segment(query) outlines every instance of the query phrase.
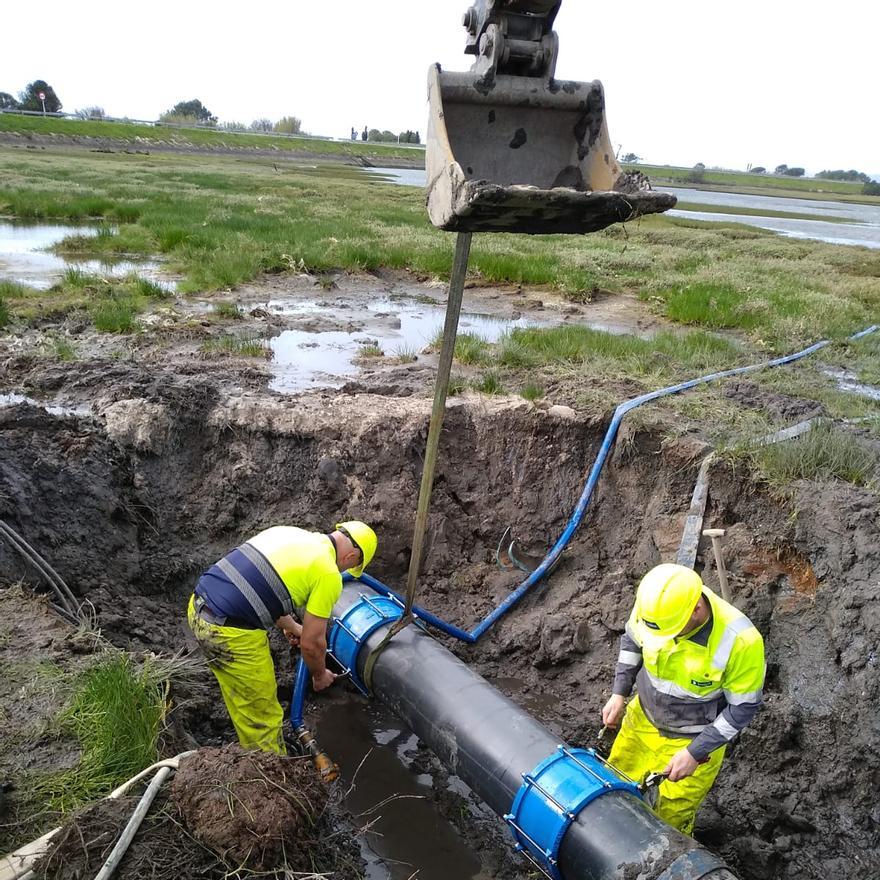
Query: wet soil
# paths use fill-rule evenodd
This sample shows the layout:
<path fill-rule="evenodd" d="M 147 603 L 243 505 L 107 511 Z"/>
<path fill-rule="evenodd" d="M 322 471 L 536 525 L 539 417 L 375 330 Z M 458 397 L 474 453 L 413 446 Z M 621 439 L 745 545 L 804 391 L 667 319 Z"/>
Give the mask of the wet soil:
<path fill-rule="evenodd" d="M 236 744 L 220 748 L 208 748 L 182 760 L 169 789 L 160 795 L 115 873 L 117 877 L 138 880 L 144 877 L 190 877 L 223 878 L 232 874 L 278 878 L 322 874 L 337 875 L 356 880 L 363 876 L 363 864 L 355 845 L 343 841 L 332 810 L 328 810 L 329 791 L 317 778 L 308 760 L 260 753 L 245 753 Z M 35 868 L 36 876 L 52 880 L 72 880 L 95 875 L 104 863 L 140 799 L 133 796 L 99 802 L 69 818 L 53 841 L 51 849 Z"/>
<path fill-rule="evenodd" d="M 374 523 L 382 542 L 371 572 L 394 587 L 404 584 L 429 416 L 430 362 L 419 380 L 388 379 L 391 370 L 362 375 L 340 390 L 320 389 L 287 396 L 270 391 L 268 369 L 237 362 L 202 362 L 180 345 L 160 347 L 153 338 L 126 361 L 95 355 L 68 366 L 7 350 L 4 389 L 55 402 L 88 403 L 89 413 L 52 414 L 28 402 L 0 409 L 0 515 L 43 552 L 77 593 L 93 601 L 105 636 L 122 647 L 170 652 L 186 645 L 183 606 L 199 571 L 258 529 L 283 521 L 323 530 L 345 517 Z M 871 877 L 880 873 L 878 674 L 877 634 L 880 629 L 880 507 L 875 493 L 843 484 L 796 484 L 786 502 L 774 497 L 744 470 L 719 462 L 712 468 L 706 526 L 727 528 L 726 557 L 735 600 L 764 634 L 768 654 L 767 706 L 736 744 L 698 820 L 697 837 L 749 879 Z M 699 464 L 707 450 L 696 425 L 677 425 L 674 436 L 658 425 L 623 431 L 581 528 L 554 575 L 474 646 L 449 645 L 565 740 L 594 746 L 622 631 L 640 573 L 676 552 Z M 418 597 L 430 609 L 468 629 L 508 594 L 520 578 L 494 564 L 496 542 L 507 526 L 537 553 L 559 537 L 605 430 L 605 413 L 536 407 L 520 399 L 466 396 L 449 400 Z M 455 825 L 472 844 L 484 876 L 527 877 L 527 866 L 512 867 L 501 821 L 479 820 L 464 794 L 447 811 L 464 815 Z M 232 739 L 218 700 L 183 693 L 176 709 L 181 738 L 207 744 Z M 745 405 L 794 419 L 811 410 L 808 402 L 770 398 L 742 382 L 730 392 Z M 6 582 L 35 578 L 6 547 L 0 547 L 0 569 Z M 333 699 L 313 701 L 310 720 L 334 723 Z M 715 584 L 710 551 L 702 547 L 696 566 Z"/>

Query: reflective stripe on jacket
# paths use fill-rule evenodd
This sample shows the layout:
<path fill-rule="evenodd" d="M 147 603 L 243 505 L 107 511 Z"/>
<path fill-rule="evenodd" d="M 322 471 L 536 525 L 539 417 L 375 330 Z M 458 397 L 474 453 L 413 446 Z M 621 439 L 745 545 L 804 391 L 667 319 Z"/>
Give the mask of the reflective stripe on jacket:
<path fill-rule="evenodd" d="M 728 742 L 749 723 L 762 703 L 765 668 L 763 639 L 751 621 L 737 609 L 704 587 L 703 594 L 710 606 L 711 618 L 698 631 L 685 638 L 675 638 L 659 650 L 642 649 L 634 625 L 634 608 L 622 638 L 613 692 L 627 697 L 635 681 L 643 710 L 653 725 L 665 736 L 693 738 L 688 750 L 698 761 Z"/>
<path fill-rule="evenodd" d="M 204 573 L 196 586 L 196 595 L 204 598 L 211 612 L 235 622 L 226 624 L 269 629 L 278 618 L 303 608 L 318 617 L 329 618 L 342 590 L 342 580 L 336 561 L 336 552 L 333 542 L 327 535 L 287 526 L 277 526 L 263 531 L 229 553 Z"/>

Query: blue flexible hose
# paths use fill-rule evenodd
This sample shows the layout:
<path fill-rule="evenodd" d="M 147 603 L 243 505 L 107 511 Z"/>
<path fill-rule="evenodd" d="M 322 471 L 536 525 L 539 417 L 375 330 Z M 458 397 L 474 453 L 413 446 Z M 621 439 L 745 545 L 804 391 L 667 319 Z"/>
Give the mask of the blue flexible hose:
<path fill-rule="evenodd" d="M 289 714 L 292 727 L 295 732 L 303 725 L 304 710 L 306 695 L 309 683 L 309 671 L 301 655 L 298 662 L 291 701 Z"/>
<path fill-rule="evenodd" d="M 830 344 L 830 340 L 823 340 L 799 352 L 760 363 L 713 373 L 645 394 L 622 403 L 615 410 L 597 456 L 576 506 L 564 531 L 537 568 L 482 621 L 470 633 L 444 621 L 427 610 L 414 606 L 413 610 L 420 620 L 461 641 L 474 643 L 521 600 L 527 592 L 545 576 L 565 549 L 581 522 L 588 506 L 624 415 L 636 408 L 661 397 L 681 392 L 712 381 L 791 363 L 816 352 Z M 360 578 L 361 582 L 383 595 L 394 596 L 402 601 L 402 597 L 365 572 Z M 849 341 L 854 341 L 880 329 L 880 325 L 873 325 L 849 337 Z"/>

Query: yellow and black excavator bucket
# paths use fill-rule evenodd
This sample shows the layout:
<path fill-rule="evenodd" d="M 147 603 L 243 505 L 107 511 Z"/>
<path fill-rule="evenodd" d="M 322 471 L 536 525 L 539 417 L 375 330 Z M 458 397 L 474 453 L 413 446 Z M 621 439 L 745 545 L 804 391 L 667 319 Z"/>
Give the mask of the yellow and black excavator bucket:
<path fill-rule="evenodd" d="M 647 214 L 661 212 L 675 206 L 674 195 L 652 191 L 645 175 L 625 172 L 618 163 L 607 130 L 604 93 L 601 82 L 558 81 L 554 77 L 559 42 L 552 26 L 562 0 L 478 0 L 464 15 L 468 38 L 465 53 L 478 55 L 471 72 L 445 72 L 436 64 L 429 69 L 430 113 L 426 157 L 428 214 L 438 228 L 458 232 L 503 231 L 534 233 L 588 233 Z"/>

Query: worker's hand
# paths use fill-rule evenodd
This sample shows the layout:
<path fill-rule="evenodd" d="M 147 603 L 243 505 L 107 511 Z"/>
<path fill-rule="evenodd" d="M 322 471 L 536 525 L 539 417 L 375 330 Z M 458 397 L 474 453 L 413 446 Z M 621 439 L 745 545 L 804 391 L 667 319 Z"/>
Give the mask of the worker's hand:
<path fill-rule="evenodd" d="M 331 686 L 337 677 L 331 670 L 325 668 L 323 672 L 318 676 L 313 676 L 312 681 L 313 689 L 316 693 Z"/>
<path fill-rule="evenodd" d="M 683 748 L 675 753 L 663 771 L 670 782 L 676 782 L 692 775 L 699 765 L 699 762 L 693 758 L 687 748 Z"/>
<path fill-rule="evenodd" d="M 622 695 L 615 694 L 611 696 L 603 708 L 602 713 L 602 721 L 605 726 L 616 730 L 620 725 L 620 721 L 625 711 L 626 701 Z"/>
<path fill-rule="evenodd" d="M 294 623 L 292 627 L 287 626 L 283 628 L 283 632 L 289 643 L 294 647 L 299 647 L 301 642 L 302 628 L 299 624 Z"/>
<path fill-rule="evenodd" d="M 301 642 L 302 632 L 302 625 L 295 621 L 291 615 L 286 615 L 276 620 L 276 626 L 281 629 L 290 644 L 294 647 L 299 647 Z"/>

